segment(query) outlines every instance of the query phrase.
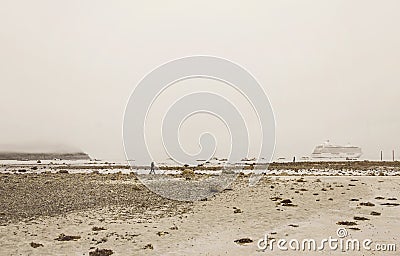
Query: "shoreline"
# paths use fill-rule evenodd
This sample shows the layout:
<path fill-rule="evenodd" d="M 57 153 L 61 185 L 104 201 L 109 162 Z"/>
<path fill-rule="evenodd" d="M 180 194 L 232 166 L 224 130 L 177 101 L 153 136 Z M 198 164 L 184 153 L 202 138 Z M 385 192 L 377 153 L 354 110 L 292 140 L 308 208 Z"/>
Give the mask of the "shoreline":
<path fill-rule="evenodd" d="M 367 161 L 348 161 L 346 162 L 295 162 L 263 164 L 250 164 L 230 166 L 225 167 L 221 166 L 160 166 L 156 168 L 156 174 L 167 174 L 178 175 L 184 170 L 189 169 L 200 175 L 202 174 L 219 175 L 222 170 L 230 170 L 239 173 L 261 173 L 265 175 L 363 175 L 367 176 L 380 175 L 387 176 L 400 175 L 400 161 L 391 162 Z M 34 173 L 38 174 L 45 173 L 99 173 L 110 174 L 120 172 L 126 174 L 134 173 L 139 174 L 147 174 L 150 170 L 150 166 L 132 166 L 106 162 L 102 163 L 90 163 L 75 161 L 67 161 L 39 163 L 33 162 L 32 163 L 16 162 L 12 164 L 0 162 L 0 173 L 18 173 L 27 174 Z"/>

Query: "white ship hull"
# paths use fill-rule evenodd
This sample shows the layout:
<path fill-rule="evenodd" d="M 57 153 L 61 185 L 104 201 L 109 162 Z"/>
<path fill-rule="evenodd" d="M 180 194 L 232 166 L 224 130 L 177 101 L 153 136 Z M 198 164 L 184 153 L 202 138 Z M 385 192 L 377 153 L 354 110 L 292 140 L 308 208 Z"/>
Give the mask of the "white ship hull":
<path fill-rule="evenodd" d="M 361 153 L 355 154 L 345 154 L 347 153 L 339 154 L 324 153 L 320 154 L 312 154 L 311 157 L 315 159 L 317 158 L 326 159 L 357 159 L 361 157 L 362 155 Z"/>
<path fill-rule="evenodd" d="M 314 150 L 311 156 L 314 159 L 333 159 L 348 160 L 357 159 L 361 157 L 362 155 L 362 151 L 360 147 L 353 146 L 349 145 L 345 146 L 332 145 L 327 142 L 325 144 L 317 146 Z"/>

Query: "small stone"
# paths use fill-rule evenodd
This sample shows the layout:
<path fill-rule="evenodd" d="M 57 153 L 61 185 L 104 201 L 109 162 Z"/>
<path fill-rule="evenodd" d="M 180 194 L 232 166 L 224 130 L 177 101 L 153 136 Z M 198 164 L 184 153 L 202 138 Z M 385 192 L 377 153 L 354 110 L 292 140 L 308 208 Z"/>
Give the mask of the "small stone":
<path fill-rule="evenodd" d="M 354 216 L 354 220 L 361 220 L 359 221 L 370 220 L 368 218 L 364 217 L 362 217 Z"/>
<path fill-rule="evenodd" d="M 400 204 L 396 203 L 383 203 L 380 205 L 389 206 L 399 206 Z"/>
<path fill-rule="evenodd" d="M 144 246 L 143 249 L 149 249 L 153 250 L 154 248 L 152 244 L 148 244 Z"/>
<path fill-rule="evenodd" d="M 114 252 L 112 250 L 106 249 L 102 249 L 96 248 L 96 250 L 91 252 L 89 252 L 89 256 L 108 256 L 113 254 Z"/>
<path fill-rule="evenodd" d="M 61 241 L 73 241 L 77 240 L 81 238 L 80 236 L 69 236 L 71 235 L 60 234 L 58 238 L 57 238 L 54 240 Z"/>
<path fill-rule="evenodd" d="M 30 246 L 34 248 L 43 247 L 43 244 L 32 242 L 31 241 Z"/>
<path fill-rule="evenodd" d="M 273 197 L 269 199 L 273 200 L 271 201 L 275 201 L 282 200 L 282 198 L 278 197 Z"/>
<path fill-rule="evenodd" d="M 240 245 L 249 244 L 247 243 L 252 243 L 253 241 L 252 239 L 248 238 L 240 238 L 242 239 L 238 239 L 234 241 L 236 243 Z"/>
<path fill-rule="evenodd" d="M 363 202 L 358 205 L 363 206 L 368 206 L 371 207 L 376 205 L 370 202 Z"/>
<path fill-rule="evenodd" d="M 170 227 L 170 230 L 178 230 L 178 228 L 175 224 L 174 226 Z"/>
<path fill-rule="evenodd" d="M 103 227 L 99 227 L 95 226 L 92 228 L 92 231 L 102 231 L 107 229 Z"/>
<path fill-rule="evenodd" d="M 291 203 L 293 202 L 289 199 L 285 199 L 281 201 L 281 204 Z"/>
<path fill-rule="evenodd" d="M 335 224 L 339 225 L 343 225 L 350 226 L 357 225 L 357 223 L 356 222 L 348 221 L 340 221 Z"/>
<path fill-rule="evenodd" d="M 165 231 L 164 231 L 161 231 L 157 232 L 157 234 L 158 236 L 162 236 L 170 233 Z"/>
<path fill-rule="evenodd" d="M 242 213 L 241 209 L 238 209 L 238 208 L 234 210 L 234 213 Z"/>

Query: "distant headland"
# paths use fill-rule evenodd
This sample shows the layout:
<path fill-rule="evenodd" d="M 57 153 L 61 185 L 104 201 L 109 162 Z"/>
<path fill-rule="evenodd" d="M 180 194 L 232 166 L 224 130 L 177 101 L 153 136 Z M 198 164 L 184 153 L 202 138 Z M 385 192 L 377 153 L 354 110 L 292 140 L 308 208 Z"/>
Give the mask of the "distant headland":
<path fill-rule="evenodd" d="M 17 152 L 0 152 L 0 160 L 15 160 L 22 161 L 43 160 L 53 160 L 57 159 L 66 160 L 89 160 L 91 159 L 89 155 L 83 152 L 59 153 L 43 153 Z"/>

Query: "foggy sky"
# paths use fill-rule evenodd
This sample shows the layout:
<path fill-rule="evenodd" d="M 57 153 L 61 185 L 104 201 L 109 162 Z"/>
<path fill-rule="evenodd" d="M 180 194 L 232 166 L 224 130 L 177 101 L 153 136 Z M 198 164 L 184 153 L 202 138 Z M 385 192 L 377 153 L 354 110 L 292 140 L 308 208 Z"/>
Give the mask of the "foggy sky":
<path fill-rule="evenodd" d="M 104 159 L 123 159 L 122 123 L 125 106 L 134 87 L 149 72 L 161 64 L 173 59 L 194 55 L 214 55 L 234 61 L 249 70 L 263 86 L 271 102 L 276 117 L 276 157 L 308 156 L 316 145 L 328 139 L 339 144 L 351 143 L 363 147 L 364 158 L 377 159 L 381 148 L 389 160 L 393 148 L 400 159 L 400 113 L 398 109 L 400 94 L 400 15 L 400 2 L 396 0 L 374 1 L 339 1 L 171 1 L 19 1 L 3 0 L 0 4 L 0 108 L 1 120 L 0 145 L 40 145 L 53 144 L 82 149 L 93 157 Z"/>

